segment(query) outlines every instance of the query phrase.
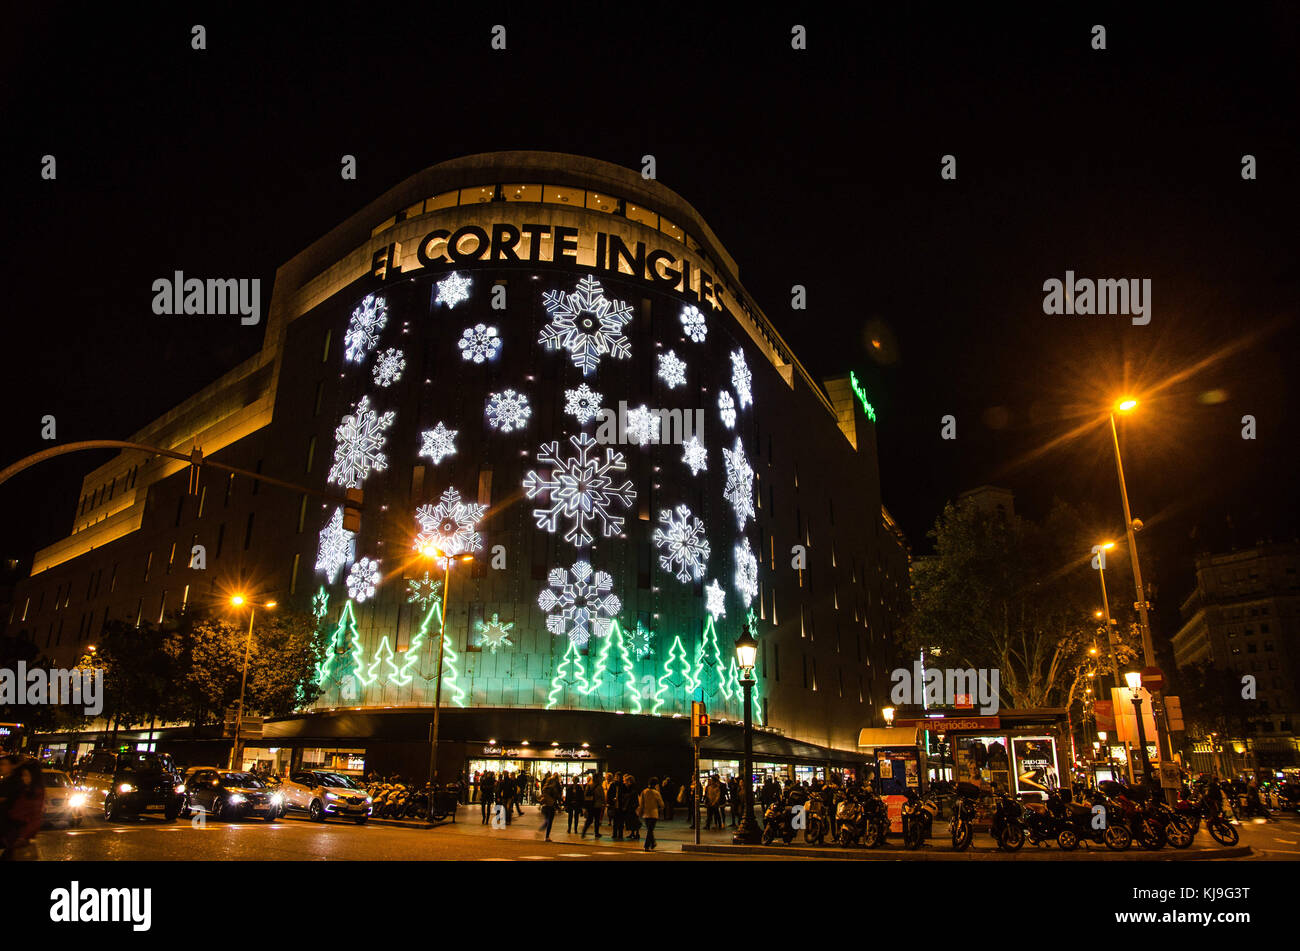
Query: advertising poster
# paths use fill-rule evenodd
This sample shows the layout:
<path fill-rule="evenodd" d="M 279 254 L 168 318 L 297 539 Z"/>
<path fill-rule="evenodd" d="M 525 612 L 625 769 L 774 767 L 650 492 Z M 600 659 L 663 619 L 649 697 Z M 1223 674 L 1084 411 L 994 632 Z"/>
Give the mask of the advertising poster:
<path fill-rule="evenodd" d="M 1059 785 L 1054 738 L 1048 737 L 1015 737 L 1012 742 L 1015 765 L 1015 791 L 1017 795 L 1046 799 L 1047 791 Z"/>

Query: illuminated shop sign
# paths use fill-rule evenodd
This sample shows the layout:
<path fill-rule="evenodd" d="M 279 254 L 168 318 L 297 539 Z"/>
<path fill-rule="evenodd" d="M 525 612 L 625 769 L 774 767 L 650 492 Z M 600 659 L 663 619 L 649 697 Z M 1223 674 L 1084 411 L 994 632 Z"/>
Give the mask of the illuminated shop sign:
<path fill-rule="evenodd" d="M 487 756 L 521 759 L 525 758 L 574 759 L 590 758 L 592 754 L 589 749 L 555 747 L 535 749 L 531 747 L 525 747 L 513 748 L 487 745 L 482 748 L 482 755 Z"/>

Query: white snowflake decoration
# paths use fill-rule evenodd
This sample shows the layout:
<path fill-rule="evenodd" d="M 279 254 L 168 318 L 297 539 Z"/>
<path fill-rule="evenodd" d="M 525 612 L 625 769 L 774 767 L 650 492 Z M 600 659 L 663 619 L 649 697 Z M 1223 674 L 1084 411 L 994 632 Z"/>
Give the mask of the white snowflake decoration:
<path fill-rule="evenodd" d="M 654 633 L 644 627 L 643 623 L 639 619 L 636 626 L 629 636 L 629 648 L 632 654 L 639 660 L 649 657 L 653 650 Z"/>
<path fill-rule="evenodd" d="M 698 343 L 704 342 L 707 334 L 707 327 L 704 315 L 695 305 L 686 305 L 682 311 L 680 317 L 684 331 L 691 341 Z"/>
<path fill-rule="evenodd" d="M 511 389 L 490 394 L 486 407 L 489 423 L 502 433 L 524 428 L 531 413 L 526 396 Z"/>
<path fill-rule="evenodd" d="M 585 377 L 597 369 L 601 357 L 607 355 L 619 359 L 630 359 L 631 346 L 622 329 L 632 318 L 632 308 L 624 302 L 605 298 L 601 284 L 591 275 L 578 281 L 576 292 L 546 291 L 542 299 L 552 321 L 543 329 L 538 341 L 548 349 L 565 349 L 571 354 L 574 365 L 581 368 Z"/>
<path fill-rule="evenodd" d="M 693 517 L 688 505 L 682 504 L 676 507 L 675 511 L 661 510 L 659 518 L 665 527 L 655 529 L 652 537 L 656 547 L 665 552 L 659 558 L 660 566 L 667 571 L 675 571 L 678 580 L 684 582 L 701 579 L 705 572 L 710 551 L 709 543 L 704 533 L 704 523 L 697 517 Z"/>
<path fill-rule="evenodd" d="M 481 323 L 465 329 L 458 343 L 464 360 L 470 360 L 479 365 L 486 360 L 497 358 L 502 342 L 495 328 Z"/>
<path fill-rule="evenodd" d="M 686 365 L 672 350 L 661 353 L 659 358 L 658 375 L 670 389 L 686 383 L 685 371 Z"/>
<path fill-rule="evenodd" d="M 745 456 L 740 438 L 736 438 L 735 450 L 723 449 L 726 472 L 725 498 L 730 502 L 736 515 L 739 529 L 743 530 L 748 519 L 755 518 L 754 496 L 753 485 L 754 473 Z"/>
<path fill-rule="evenodd" d="M 729 429 L 734 429 L 736 418 L 736 412 L 735 403 L 729 391 L 723 390 L 719 393 L 718 403 L 720 416 L 724 424 Z"/>
<path fill-rule="evenodd" d="M 715 620 L 719 617 L 725 616 L 725 591 L 714 578 L 705 589 L 706 597 L 706 611 L 712 615 Z"/>
<path fill-rule="evenodd" d="M 732 376 L 732 383 L 737 395 L 740 409 L 752 404 L 752 394 L 751 389 L 752 375 L 745 360 L 743 350 L 738 349 L 731 354 L 731 359 L 733 367 Z"/>
<path fill-rule="evenodd" d="M 407 579 L 408 595 L 408 603 L 415 603 L 420 605 L 422 609 L 427 609 L 430 603 L 439 602 L 440 598 L 439 592 L 442 584 L 441 580 L 434 580 L 426 570 L 422 578 Z"/>
<path fill-rule="evenodd" d="M 331 584 L 336 581 L 339 571 L 349 558 L 354 535 L 342 528 L 343 514 L 342 508 L 338 506 L 319 536 L 318 559 L 314 568 L 323 572 Z"/>
<path fill-rule="evenodd" d="M 758 588 L 758 564 L 747 538 L 743 540 L 734 547 L 735 566 L 734 584 L 736 591 L 742 595 L 743 602 L 747 607 L 756 595 Z"/>
<path fill-rule="evenodd" d="M 400 379 L 406 366 L 404 356 L 401 350 L 395 348 L 391 348 L 379 354 L 372 372 L 373 380 L 378 386 L 387 387 Z"/>
<path fill-rule="evenodd" d="M 509 622 L 502 624 L 498 613 L 493 613 L 491 621 L 476 620 L 476 630 L 479 635 L 478 646 L 487 648 L 494 655 L 499 647 L 513 646 L 509 636 L 515 622 Z"/>
<path fill-rule="evenodd" d="M 324 617 L 328 611 L 329 594 L 323 586 L 313 598 L 312 607 L 312 613 L 318 620 Z"/>
<path fill-rule="evenodd" d="M 367 295 L 353 312 L 345 336 L 345 357 L 347 361 L 359 363 L 365 359 L 366 354 L 377 346 L 380 333 L 386 325 L 387 317 L 387 307 L 385 298 Z"/>
<path fill-rule="evenodd" d="M 357 603 L 361 603 L 374 596 L 376 588 L 382 579 L 379 570 L 379 560 L 363 557 L 353 564 L 347 579 L 347 588 L 349 596 Z"/>
<path fill-rule="evenodd" d="M 585 382 L 575 389 L 565 389 L 566 400 L 565 411 L 574 416 L 580 425 L 584 425 L 599 415 L 603 398 L 602 394 L 590 389 Z"/>
<path fill-rule="evenodd" d="M 416 550 L 425 551 L 432 548 L 446 556 L 453 557 L 480 549 L 482 545 L 481 535 L 475 530 L 478 523 L 486 512 L 487 505 L 463 502 L 457 489 L 449 488 L 443 493 L 437 506 L 423 505 L 416 510 L 415 517 L 421 527 L 413 546 Z"/>
<path fill-rule="evenodd" d="M 561 517 L 572 523 L 564 539 L 579 547 L 591 544 L 593 537 L 589 525 L 598 522 L 605 537 L 621 533 L 624 519 L 610 512 L 610 506 L 616 501 L 628 508 L 636 496 L 631 479 L 615 486 L 613 474 L 627 469 L 623 454 L 607 447 L 603 463 L 599 459 L 596 441 L 590 434 L 582 433 L 568 438 L 577 452 L 566 458 L 560 458 L 558 441 L 541 445 L 537 456 L 538 462 L 553 468 L 546 478 L 531 470 L 524 478 L 523 485 L 530 500 L 544 492 L 549 494 L 549 506 L 532 510 L 537 527 L 553 534 Z"/>
<path fill-rule="evenodd" d="M 641 406 L 627 411 L 625 435 L 627 439 L 641 446 L 651 443 L 658 443 L 660 435 L 660 417 L 656 411 L 651 411 L 645 404 Z"/>
<path fill-rule="evenodd" d="M 609 635 L 613 619 L 621 609 L 621 601 L 611 591 L 613 584 L 613 577 L 605 571 L 594 571 L 588 562 L 579 560 L 569 570 L 559 568 L 552 570 L 548 577 L 549 587 L 540 593 L 538 599 L 539 606 L 548 613 L 546 624 L 549 631 L 558 636 L 565 635 L 579 648 L 586 646 L 592 635 L 600 639 Z"/>
<path fill-rule="evenodd" d="M 684 444 L 683 451 L 683 460 L 690 468 L 693 475 L 698 475 L 700 471 L 707 469 L 707 452 L 704 446 L 697 436 L 692 436 L 691 440 Z"/>
<path fill-rule="evenodd" d="M 457 272 L 452 272 L 443 280 L 437 283 L 438 293 L 435 302 L 444 304 L 449 308 L 453 308 L 459 303 L 468 299 L 472 278 L 463 277 Z"/>
<path fill-rule="evenodd" d="M 363 396 L 355 406 L 352 414 L 344 416 L 336 431 L 336 444 L 333 464 L 327 480 L 346 488 L 358 487 L 371 471 L 384 471 L 387 467 L 387 459 L 382 451 L 385 441 L 385 433 L 396 418 L 392 410 L 380 415 L 370 407 L 369 396 Z"/>
<path fill-rule="evenodd" d="M 418 455 L 430 457 L 435 465 L 440 463 L 442 459 L 457 452 L 454 441 L 459 430 L 448 430 L 440 420 L 433 430 L 422 432 L 422 445 Z"/>

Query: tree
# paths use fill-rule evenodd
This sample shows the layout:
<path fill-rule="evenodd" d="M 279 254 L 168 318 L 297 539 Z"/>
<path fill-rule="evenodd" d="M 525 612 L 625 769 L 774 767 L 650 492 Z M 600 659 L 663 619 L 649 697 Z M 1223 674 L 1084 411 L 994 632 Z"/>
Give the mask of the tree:
<path fill-rule="evenodd" d="M 692 693 L 698 693 L 700 700 L 711 707 L 715 705 L 713 701 L 720 694 L 727 696 L 724 690 L 724 672 L 713 618 L 710 614 L 706 619 L 704 631 L 696 650 L 692 676 Z"/>
<path fill-rule="evenodd" d="M 658 714 L 663 707 L 667 706 L 669 712 L 686 713 L 686 699 L 694 690 L 694 682 L 691 676 L 691 668 L 680 635 L 673 638 L 664 667 L 664 673 L 658 678 L 656 691 L 653 695 L 652 714 Z"/>
<path fill-rule="evenodd" d="M 324 653 L 316 631 L 317 622 L 313 615 L 287 611 L 258 615 L 254 628 L 250 654 L 245 707 L 267 716 L 282 716 L 316 700 L 320 692 L 315 673 Z"/>
<path fill-rule="evenodd" d="M 586 692 L 589 686 L 585 673 L 583 661 L 575 642 L 568 640 L 568 648 L 553 677 L 545 709 L 551 709 L 559 705 L 566 707 L 579 700 Z"/>
<path fill-rule="evenodd" d="M 397 686 L 405 687 L 413 680 L 421 658 L 421 652 L 427 638 L 426 635 L 430 625 L 436 617 L 441 627 L 441 598 L 433 597 L 429 601 L 430 606 L 416 633 L 411 639 L 404 654 L 402 666 L 390 677 Z"/>
<path fill-rule="evenodd" d="M 345 604 L 330 640 L 325 657 L 320 666 L 317 681 L 318 686 L 324 688 L 327 682 L 343 691 L 345 679 L 350 675 L 356 678 L 364 660 L 364 654 L 353 608 L 353 603 L 350 598 Z"/>
<path fill-rule="evenodd" d="M 593 665 L 590 683 L 585 693 L 589 695 L 595 694 L 601 699 L 604 710 L 641 713 L 641 695 L 636 683 L 632 660 L 627 647 L 622 629 L 616 619 L 611 622 L 609 633 L 602 641 L 598 656 Z"/>
<path fill-rule="evenodd" d="M 442 682 L 445 689 L 450 691 L 450 702 L 459 707 L 465 706 L 465 692 L 458 682 L 459 675 L 457 665 L 459 658 L 451 643 L 451 639 L 449 633 L 444 633 L 443 644 Z M 445 629 L 442 618 L 440 601 L 434 601 L 423 621 L 416 636 L 412 640 L 407 652 L 408 660 L 397 673 L 404 676 L 419 659 L 413 652 L 418 650 L 426 637 L 432 638 L 430 626 L 436 619 L 441 629 Z M 437 667 L 435 654 L 434 669 L 426 680 L 433 682 L 437 680 Z"/>

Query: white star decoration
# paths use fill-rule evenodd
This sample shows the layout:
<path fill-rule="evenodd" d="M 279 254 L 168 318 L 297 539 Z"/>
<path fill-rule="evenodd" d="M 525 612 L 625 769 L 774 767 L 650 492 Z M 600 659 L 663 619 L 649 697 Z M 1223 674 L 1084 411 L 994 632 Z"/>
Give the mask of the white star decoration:
<path fill-rule="evenodd" d="M 456 453 L 454 440 L 459 430 L 448 430 L 440 420 L 433 430 L 426 431 L 421 434 L 423 442 L 418 455 L 430 457 L 435 465 L 441 462 L 443 458 Z"/>
<path fill-rule="evenodd" d="M 685 362 L 678 358 L 672 350 L 661 353 L 659 358 L 658 375 L 666 384 L 670 388 L 675 388 L 680 385 L 684 385 L 686 381 L 685 374 L 686 366 Z"/>
<path fill-rule="evenodd" d="M 706 339 L 707 327 L 704 316 L 696 306 L 687 304 L 682 311 L 680 317 L 684 331 L 692 342 L 701 343 Z"/>
<path fill-rule="evenodd" d="M 758 568 L 757 561 L 753 553 L 748 539 L 744 539 L 734 547 L 735 563 L 735 570 L 734 583 L 736 591 L 742 595 L 744 605 L 748 607 L 757 593 L 758 587 Z"/>
<path fill-rule="evenodd" d="M 385 432 L 395 419 L 395 412 L 389 411 L 380 415 L 370 408 L 369 396 L 364 396 L 355 405 L 353 414 L 344 416 L 336 431 L 336 444 L 333 464 L 327 480 L 346 488 L 358 487 L 371 471 L 384 471 L 387 467 L 386 457 L 382 451 L 386 437 Z"/>
<path fill-rule="evenodd" d="M 706 611 L 712 615 L 715 619 L 725 615 L 725 591 L 714 578 L 705 589 L 706 597 Z"/>
<path fill-rule="evenodd" d="M 465 329 L 458 343 L 463 359 L 478 364 L 497 357 L 501 347 L 501 339 L 498 335 L 496 328 L 480 323 Z"/>
<path fill-rule="evenodd" d="M 453 272 L 437 284 L 438 292 L 435 302 L 443 304 L 454 309 L 455 305 L 468 299 L 472 278 L 463 277 L 457 272 Z"/>
<path fill-rule="evenodd" d="M 387 318 L 387 306 L 384 298 L 373 295 L 367 295 L 353 312 L 345 336 L 345 357 L 347 361 L 359 363 L 363 361 L 367 353 L 377 346 L 380 331 L 385 327 Z"/>
<path fill-rule="evenodd" d="M 683 453 L 683 460 L 690 468 L 693 475 L 698 475 L 701 470 L 707 469 L 707 451 L 697 436 L 692 436 L 691 440 L 684 444 Z"/>
<path fill-rule="evenodd" d="M 739 408 L 743 409 L 752 403 L 751 385 L 752 375 L 746 363 L 743 350 L 739 349 L 731 353 L 731 359 L 733 366 L 732 381 L 739 403 Z"/>
<path fill-rule="evenodd" d="M 566 400 L 565 411 L 574 416 L 580 425 L 584 425 L 599 414 L 601 408 L 602 394 L 590 389 L 585 382 L 575 389 L 565 389 Z"/>
<path fill-rule="evenodd" d="M 576 453 L 566 458 L 559 457 L 559 441 L 542 444 L 537 455 L 538 462 L 553 467 L 545 478 L 532 470 L 525 477 L 522 484 L 530 500 L 545 492 L 549 495 L 549 506 L 532 510 L 537 527 L 554 534 L 559 518 L 573 522 L 564 539 L 579 547 L 590 545 L 593 539 L 589 524 L 598 521 L 606 538 L 621 533 L 624 518 L 612 514 L 609 509 L 616 500 L 628 509 L 637 495 L 630 479 L 616 486 L 612 476 L 627 469 L 623 454 L 606 447 L 604 463 L 599 460 L 596 441 L 590 434 L 582 433 L 568 438 Z"/>
<path fill-rule="evenodd" d="M 736 515 L 739 529 L 743 530 L 748 519 L 755 518 L 753 483 L 754 473 L 745 456 L 740 438 L 738 436 L 734 449 L 723 449 L 726 472 L 725 498 L 730 502 Z"/>
<path fill-rule="evenodd" d="M 330 520 L 320 533 L 319 537 L 318 558 L 315 567 L 324 573 L 331 584 L 336 581 L 340 569 L 346 563 L 351 551 L 353 533 L 344 530 L 342 526 L 343 512 L 339 506 L 334 512 Z"/>
<path fill-rule="evenodd" d="M 391 348 L 378 355 L 372 374 L 373 379 L 377 386 L 386 387 L 400 380 L 406 365 L 402 350 Z"/>
<path fill-rule="evenodd" d="M 729 429 L 733 429 L 735 425 L 736 417 L 735 403 L 729 391 L 723 390 L 719 393 L 718 403 L 720 416 L 724 424 Z"/>
<path fill-rule="evenodd" d="M 659 557 L 660 567 L 667 571 L 673 571 L 676 564 L 676 576 L 679 581 L 686 582 L 702 578 L 705 572 L 710 552 L 709 542 L 704 534 L 704 523 L 697 517 L 693 517 L 689 507 L 682 503 L 676 507 L 675 511 L 661 510 L 659 518 L 665 527 L 655 529 L 652 538 L 657 548 L 666 552 Z"/>
<path fill-rule="evenodd" d="M 358 603 L 362 603 L 374 595 L 377 586 L 381 580 L 379 569 L 380 560 L 363 557 L 353 564 L 347 579 L 347 588 L 349 596 Z"/>
<path fill-rule="evenodd" d="M 489 423 L 501 432 L 508 432 L 525 426 L 531 414 L 531 408 L 528 404 L 526 396 L 511 389 L 507 389 L 501 392 L 490 394 L 486 407 Z"/>

